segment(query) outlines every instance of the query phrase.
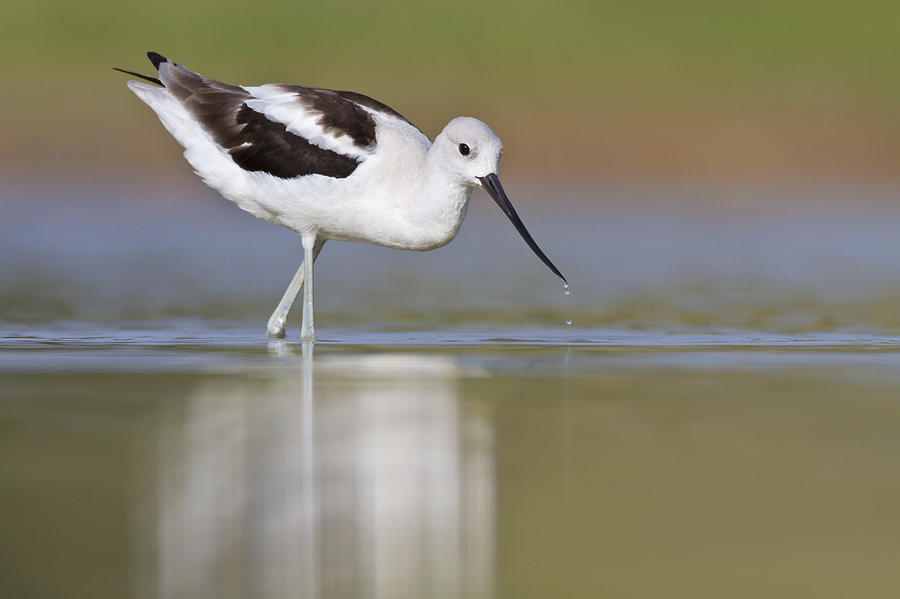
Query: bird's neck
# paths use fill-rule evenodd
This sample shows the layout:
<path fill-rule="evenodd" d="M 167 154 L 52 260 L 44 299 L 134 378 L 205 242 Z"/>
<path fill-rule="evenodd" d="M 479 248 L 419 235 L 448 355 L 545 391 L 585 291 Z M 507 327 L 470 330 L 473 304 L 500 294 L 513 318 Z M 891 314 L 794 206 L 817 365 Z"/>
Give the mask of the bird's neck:
<path fill-rule="evenodd" d="M 465 216 L 472 191 L 472 187 L 460 183 L 457 177 L 443 168 L 436 156 L 428 155 L 418 193 L 412 198 L 409 215 L 413 229 L 421 232 L 422 249 L 433 249 L 449 243 L 456 235 Z"/>

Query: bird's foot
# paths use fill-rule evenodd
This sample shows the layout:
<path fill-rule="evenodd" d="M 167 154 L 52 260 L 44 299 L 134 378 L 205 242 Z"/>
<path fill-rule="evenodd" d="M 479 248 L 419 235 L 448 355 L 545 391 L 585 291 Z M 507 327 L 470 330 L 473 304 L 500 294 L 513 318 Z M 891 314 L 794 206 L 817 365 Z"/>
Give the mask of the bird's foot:
<path fill-rule="evenodd" d="M 267 337 L 274 339 L 283 339 L 286 335 L 285 323 L 275 318 L 271 318 L 267 325 Z"/>

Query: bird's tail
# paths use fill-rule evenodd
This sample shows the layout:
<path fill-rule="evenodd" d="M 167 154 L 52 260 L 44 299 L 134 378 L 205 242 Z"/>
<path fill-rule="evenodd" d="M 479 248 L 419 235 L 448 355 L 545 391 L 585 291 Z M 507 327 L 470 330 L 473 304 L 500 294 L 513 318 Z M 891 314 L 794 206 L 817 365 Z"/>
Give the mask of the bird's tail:
<path fill-rule="evenodd" d="M 136 72 L 115 67 L 113 67 L 113 70 L 137 77 L 156 84 L 160 86 L 165 86 L 159 78 L 158 78 L 142 74 Z M 160 65 L 165 62 L 169 62 L 167 58 L 155 52 L 147 52 L 147 56 L 155 68 L 158 70 Z"/>

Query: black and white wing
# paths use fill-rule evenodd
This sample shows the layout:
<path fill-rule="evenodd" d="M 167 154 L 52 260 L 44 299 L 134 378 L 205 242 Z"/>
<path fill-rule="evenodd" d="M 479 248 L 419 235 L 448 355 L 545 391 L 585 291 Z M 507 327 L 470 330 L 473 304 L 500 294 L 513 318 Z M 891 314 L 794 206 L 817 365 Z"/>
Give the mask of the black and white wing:
<path fill-rule="evenodd" d="M 314 174 L 344 179 L 376 151 L 376 114 L 381 114 L 408 122 L 392 109 L 362 94 L 335 91 L 295 85 L 271 84 L 254 87 L 241 87 L 206 78 L 155 53 L 148 53 L 149 57 L 159 72 L 159 79 L 164 87 L 185 106 L 190 114 L 231 157 L 236 164 L 247 171 L 263 172 L 282 178 L 294 178 Z"/>

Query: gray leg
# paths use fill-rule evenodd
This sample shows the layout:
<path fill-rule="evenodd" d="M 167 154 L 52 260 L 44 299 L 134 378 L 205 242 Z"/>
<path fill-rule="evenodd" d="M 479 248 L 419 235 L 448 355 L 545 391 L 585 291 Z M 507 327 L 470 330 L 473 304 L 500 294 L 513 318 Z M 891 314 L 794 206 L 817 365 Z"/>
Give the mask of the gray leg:
<path fill-rule="evenodd" d="M 305 268 L 305 261 L 300 266 L 295 274 L 278 305 L 268 321 L 267 330 L 269 338 L 285 338 L 285 327 L 288 315 L 304 282 Z M 317 258 L 325 242 L 325 239 L 317 239 L 314 245 L 313 252 L 313 261 Z"/>
<path fill-rule="evenodd" d="M 303 302 L 302 320 L 300 338 L 301 340 L 310 341 L 315 341 L 313 298 L 313 293 L 314 283 L 313 278 L 314 250 L 316 238 L 315 234 L 307 236 L 303 236 L 302 243 L 304 250 L 304 278 L 303 289 L 304 293 Z"/>
<path fill-rule="evenodd" d="M 288 314 L 302 286 L 304 274 L 304 268 L 303 263 L 301 263 L 278 305 L 268 321 L 267 328 L 267 333 L 270 338 L 285 338 L 285 327 Z"/>

